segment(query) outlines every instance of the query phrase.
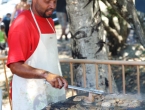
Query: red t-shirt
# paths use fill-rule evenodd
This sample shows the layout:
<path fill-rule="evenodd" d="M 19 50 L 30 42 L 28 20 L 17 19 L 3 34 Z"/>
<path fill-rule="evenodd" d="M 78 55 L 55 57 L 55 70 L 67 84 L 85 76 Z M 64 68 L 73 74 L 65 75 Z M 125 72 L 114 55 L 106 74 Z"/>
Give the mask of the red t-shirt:
<path fill-rule="evenodd" d="M 22 12 L 15 20 L 12 24 L 9 31 L 8 40 L 9 51 L 8 55 L 7 64 L 8 65 L 11 63 L 22 61 L 25 61 L 32 55 L 36 48 L 38 44 L 39 38 L 39 33 L 33 18 L 31 14 L 30 10 L 28 10 L 23 12 Z M 46 18 L 43 18 L 37 15 L 35 15 L 36 20 L 38 24 L 42 34 L 50 33 L 54 33 L 53 29 L 51 27 L 47 21 Z M 54 28 L 54 23 L 52 19 L 50 18 L 48 18 L 49 21 Z"/>

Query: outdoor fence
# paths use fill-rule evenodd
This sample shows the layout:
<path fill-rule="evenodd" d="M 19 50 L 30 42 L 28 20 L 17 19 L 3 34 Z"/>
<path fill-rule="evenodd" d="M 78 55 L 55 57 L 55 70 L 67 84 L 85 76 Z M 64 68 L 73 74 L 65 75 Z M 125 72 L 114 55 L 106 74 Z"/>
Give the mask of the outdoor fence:
<path fill-rule="evenodd" d="M 123 86 L 122 84 L 123 90 L 123 94 L 127 93 L 126 92 L 125 84 L 126 86 L 125 77 L 125 66 L 132 66 L 134 69 L 134 66 L 137 70 L 136 76 L 138 77 L 136 77 L 137 83 L 136 81 L 137 85 L 137 91 L 139 95 L 140 93 L 140 66 L 145 66 L 145 63 L 144 62 L 134 61 L 122 61 L 106 60 L 94 60 L 84 59 L 86 60 L 82 59 L 60 59 L 61 64 L 62 63 L 66 63 L 69 64 L 70 68 L 71 80 L 71 84 L 72 86 L 74 82 L 73 77 L 73 64 L 77 63 L 78 64 L 82 64 L 83 70 L 83 72 L 84 84 L 86 88 L 86 68 L 85 64 L 94 64 L 96 68 L 96 90 L 98 87 L 98 66 L 99 64 L 103 64 L 108 65 L 108 72 L 109 88 L 109 92 L 112 93 L 112 84 L 111 86 L 112 82 L 111 77 L 112 73 L 111 68 L 112 65 L 121 65 L 122 69 L 122 78 Z M 9 84 L 7 75 L 6 70 L 6 64 L 5 66 L 7 58 L 8 57 L 1 57 L 0 59 L 3 63 L 3 65 L 5 76 L 6 87 L 9 94 Z M 12 107 L 11 105 L 11 100 L 9 96 L 9 98 L 10 106 Z M 11 109 L 12 110 L 12 108 Z"/>
<path fill-rule="evenodd" d="M 98 66 L 99 64 L 103 64 L 108 65 L 108 72 L 109 88 L 109 92 L 112 93 L 112 80 L 111 76 L 112 76 L 111 66 L 114 65 L 121 65 L 122 67 L 122 77 L 123 94 L 126 94 L 126 90 L 125 85 L 126 85 L 125 78 L 125 66 L 132 66 L 132 68 L 136 68 L 137 70 L 136 76 L 138 77 L 136 77 L 137 83 L 136 81 L 137 85 L 137 91 L 139 95 L 140 93 L 140 69 L 139 71 L 140 66 L 145 66 L 145 62 L 135 61 L 122 61 L 106 60 L 94 60 L 84 59 L 86 60 L 82 59 L 60 59 L 60 62 L 63 63 L 69 63 L 70 67 L 71 80 L 71 84 L 72 86 L 74 82 L 73 79 L 73 64 L 77 63 L 82 64 L 83 70 L 84 86 L 85 88 L 86 86 L 86 69 L 85 64 L 94 64 L 96 67 L 96 89 L 98 89 Z"/>

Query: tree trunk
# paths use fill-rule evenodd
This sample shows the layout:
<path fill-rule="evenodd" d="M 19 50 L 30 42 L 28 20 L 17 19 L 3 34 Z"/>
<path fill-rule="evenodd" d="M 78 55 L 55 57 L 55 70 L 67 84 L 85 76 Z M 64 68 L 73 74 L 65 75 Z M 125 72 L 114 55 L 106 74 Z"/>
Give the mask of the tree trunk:
<path fill-rule="evenodd" d="M 135 29 L 135 31 L 139 38 L 140 42 L 142 45 L 143 46 L 145 47 L 145 34 L 143 28 L 144 30 L 143 26 L 140 21 L 138 17 L 138 15 L 132 0 L 126 0 L 128 1 L 127 6 L 128 11 L 132 16 L 133 21 Z"/>
<path fill-rule="evenodd" d="M 128 34 L 129 33 L 128 22 L 120 15 L 121 13 L 119 9 L 119 11 L 115 8 L 113 7 L 117 7 L 118 8 L 114 0 L 99 0 L 100 10 L 101 8 L 102 14 L 102 15 L 104 27 L 107 33 L 108 44 L 109 46 L 109 50 L 112 56 L 117 55 L 119 50 L 123 47 L 127 40 Z M 123 12 L 122 14 L 124 14 Z"/>
<path fill-rule="evenodd" d="M 139 37 L 140 43 L 143 44 L 141 45 L 145 47 L 145 35 L 144 30 L 145 32 L 144 27 L 145 26 L 140 23 L 142 23 L 138 17 L 138 15 L 134 5 L 133 0 L 107 0 L 111 5 L 120 15 L 121 16 L 129 23 L 132 23 L 134 25 L 135 31 L 137 35 Z"/>
<path fill-rule="evenodd" d="M 74 59 L 93 59 L 104 60 L 108 60 L 107 52 L 107 48 L 105 43 L 106 41 L 106 37 L 104 31 L 103 24 L 101 18 L 101 14 L 99 6 L 97 0 L 66 0 L 67 4 L 67 12 L 69 20 L 70 30 L 72 39 L 72 55 Z M 108 86 L 109 86 L 108 81 L 108 66 L 106 65 L 98 65 L 98 69 L 99 75 L 98 80 L 99 80 L 97 89 L 100 89 L 106 91 L 107 93 L 109 89 Z M 91 88 L 96 88 L 96 72 L 95 65 L 90 64 L 86 64 L 86 87 Z M 85 83 L 83 79 L 83 74 L 82 65 L 78 64 L 76 64 L 74 65 L 75 81 L 75 85 L 78 86 L 85 87 Z M 117 89 L 116 85 L 114 81 L 114 79 L 112 76 L 112 84 L 113 92 L 118 92 Z"/>

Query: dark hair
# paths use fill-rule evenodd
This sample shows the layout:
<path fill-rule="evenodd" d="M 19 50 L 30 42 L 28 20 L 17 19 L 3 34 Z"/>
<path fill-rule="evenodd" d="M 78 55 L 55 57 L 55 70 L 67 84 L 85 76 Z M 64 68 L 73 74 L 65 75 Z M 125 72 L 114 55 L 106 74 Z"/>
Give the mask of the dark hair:
<path fill-rule="evenodd" d="M 9 15 L 12 16 L 10 15 L 12 14 L 8 13 L 5 15 Z"/>
<path fill-rule="evenodd" d="M 0 28 L 1 30 L 6 28 L 5 27 L 4 25 L 0 25 Z"/>
<path fill-rule="evenodd" d="M 20 0 L 23 2 L 27 2 L 27 0 Z"/>

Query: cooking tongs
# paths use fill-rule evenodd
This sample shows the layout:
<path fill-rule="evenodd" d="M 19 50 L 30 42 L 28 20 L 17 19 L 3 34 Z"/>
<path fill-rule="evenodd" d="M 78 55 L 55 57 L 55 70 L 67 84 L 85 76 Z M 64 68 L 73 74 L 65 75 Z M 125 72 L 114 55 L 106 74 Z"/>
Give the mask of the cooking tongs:
<path fill-rule="evenodd" d="M 69 90 L 70 89 L 81 90 L 82 91 L 89 92 L 102 95 L 103 94 L 105 94 L 105 92 L 101 90 L 94 89 L 88 88 L 79 87 L 70 85 L 68 85 Z"/>
<path fill-rule="evenodd" d="M 69 85 L 68 84 L 68 88 L 71 89 L 79 90 L 83 91 L 97 94 L 104 95 L 106 93 L 104 91 L 95 89 L 87 88 L 80 87 Z M 45 83 L 50 85 L 50 83 L 46 82 Z"/>

